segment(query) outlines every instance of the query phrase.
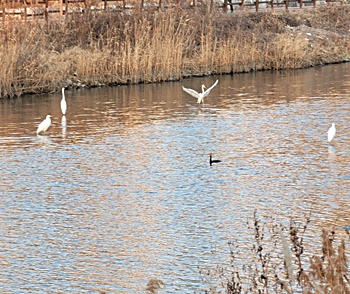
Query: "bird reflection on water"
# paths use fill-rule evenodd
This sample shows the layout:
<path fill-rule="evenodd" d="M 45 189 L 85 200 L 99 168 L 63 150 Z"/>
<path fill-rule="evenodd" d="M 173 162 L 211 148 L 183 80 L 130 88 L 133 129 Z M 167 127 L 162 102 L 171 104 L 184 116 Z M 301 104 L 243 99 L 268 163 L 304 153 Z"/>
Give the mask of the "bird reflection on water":
<path fill-rule="evenodd" d="M 66 136 L 66 116 L 62 116 L 61 122 L 62 132 L 62 138 L 65 138 Z"/>

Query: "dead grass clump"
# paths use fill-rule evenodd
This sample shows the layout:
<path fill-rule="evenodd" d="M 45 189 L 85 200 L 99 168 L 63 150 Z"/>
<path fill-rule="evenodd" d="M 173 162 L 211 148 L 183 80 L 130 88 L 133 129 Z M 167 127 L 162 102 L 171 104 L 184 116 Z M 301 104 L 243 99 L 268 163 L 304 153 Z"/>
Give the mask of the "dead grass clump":
<path fill-rule="evenodd" d="M 329 5 L 325 6 L 322 6 L 317 9 L 316 13 L 312 13 L 309 19 L 310 23 L 310 26 L 314 28 L 318 28 L 331 31 L 340 33 L 347 34 L 350 28 L 350 7 L 347 5 Z"/>
<path fill-rule="evenodd" d="M 268 69 L 282 69 L 286 67 L 292 69 L 294 69 L 312 66 L 314 62 L 315 55 L 319 48 L 310 47 L 307 41 L 304 36 L 300 35 L 291 36 L 289 32 L 277 35 L 272 42 L 267 42 L 263 52 L 266 52 L 266 58 L 263 63 L 266 64 Z"/>
<path fill-rule="evenodd" d="M 310 269 L 303 277 L 301 281 L 305 293 L 341 293 L 345 294 L 350 293 L 350 285 L 348 277 L 348 261 L 347 259 L 344 240 L 341 240 L 338 249 L 334 249 L 335 233 L 334 231 L 330 231 L 322 230 L 322 256 L 313 256 L 310 260 Z"/>
<path fill-rule="evenodd" d="M 146 289 L 147 293 L 154 294 L 158 292 L 158 290 L 159 290 L 165 287 L 165 283 L 161 280 L 156 278 L 150 278 L 147 284 L 147 285 Z"/>

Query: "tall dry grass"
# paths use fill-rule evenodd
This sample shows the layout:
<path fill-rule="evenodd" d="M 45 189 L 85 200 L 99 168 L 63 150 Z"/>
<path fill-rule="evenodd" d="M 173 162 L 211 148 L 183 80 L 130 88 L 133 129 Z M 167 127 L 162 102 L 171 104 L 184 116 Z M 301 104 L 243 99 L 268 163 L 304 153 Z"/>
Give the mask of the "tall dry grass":
<path fill-rule="evenodd" d="M 184 9 L 178 8 L 156 11 L 111 12 L 111 11 L 69 15 L 64 21 L 36 22 L 9 22 L 4 24 L 0 31 L 0 97 L 14 97 L 26 93 L 37 93 L 54 91 L 64 86 L 96 85 L 167 81 L 195 75 L 206 75 L 224 73 L 245 72 L 254 70 L 291 69 L 307 67 L 328 62 L 342 61 L 349 56 L 350 42 L 339 34 L 348 24 L 350 20 L 348 8 L 344 6 L 305 14 L 275 13 L 239 13 L 235 15 L 227 15 L 219 11 L 209 11 L 205 9 Z M 316 29 L 326 28 L 333 34 L 330 42 L 324 35 L 324 41 L 311 44 L 305 37 L 305 33 L 298 28 Z M 339 10 L 340 18 L 335 12 Z"/>

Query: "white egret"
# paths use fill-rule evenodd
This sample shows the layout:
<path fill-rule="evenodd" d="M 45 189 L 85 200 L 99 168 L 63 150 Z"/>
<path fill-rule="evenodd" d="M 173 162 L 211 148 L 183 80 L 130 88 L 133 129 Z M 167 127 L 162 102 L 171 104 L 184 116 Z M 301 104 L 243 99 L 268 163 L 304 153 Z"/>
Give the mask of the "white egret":
<path fill-rule="evenodd" d="M 47 115 L 45 120 L 42 121 L 39 125 L 36 132 L 38 134 L 42 132 L 44 132 L 49 128 L 51 124 L 51 120 L 50 115 Z"/>
<path fill-rule="evenodd" d="M 332 123 L 332 125 L 327 132 L 328 136 L 328 142 L 330 142 L 334 139 L 336 132 L 336 130 L 335 123 Z"/>
<path fill-rule="evenodd" d="M 64 92 L 65 88 L 63 86 L 62 91 L 62 99 L 60 103 L 62 114 L 65 115 L 67 108 L 67 104 L 65 99 L 65 95 Z"/>
<path fill-rule="evenodd" d="M 192 89 L 188 88 L 182 87 L 185 92 L 198 99 L 197 102 L 198 104 L 203 103 L 204 105 L 204 101 L 203 98 L 207 96 L 213 88 L 217 85 L 218 81 L 217 79 L 216 81 L 211 87 L 206 90 L 205 89 L 205 85 L 202 85 L 202 93 L 198 93 L 198 92 Z"/>

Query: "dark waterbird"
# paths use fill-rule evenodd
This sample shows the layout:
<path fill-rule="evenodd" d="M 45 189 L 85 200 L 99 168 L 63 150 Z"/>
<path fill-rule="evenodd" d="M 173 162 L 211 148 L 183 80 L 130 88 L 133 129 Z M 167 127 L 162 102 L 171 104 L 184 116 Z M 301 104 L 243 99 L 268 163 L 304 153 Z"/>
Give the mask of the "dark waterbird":
<path fill-rule="evenodd" d="M 209 156 L 210 156 L 209 161 L 211 167 L 213 163 L 218 163 L 222 161 L 220 160 L 213 160 L 212 157 L 212 153 L 210 153 Z"/>

